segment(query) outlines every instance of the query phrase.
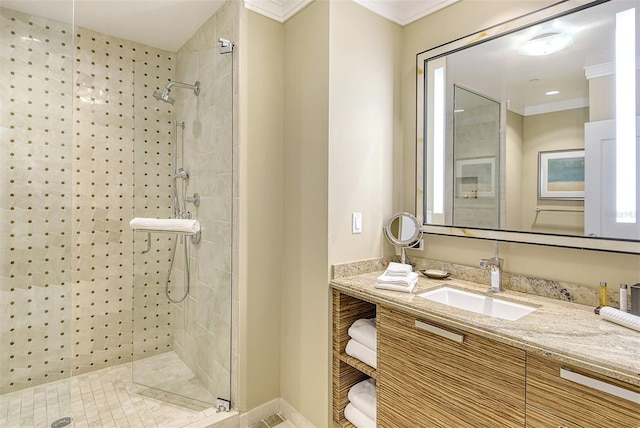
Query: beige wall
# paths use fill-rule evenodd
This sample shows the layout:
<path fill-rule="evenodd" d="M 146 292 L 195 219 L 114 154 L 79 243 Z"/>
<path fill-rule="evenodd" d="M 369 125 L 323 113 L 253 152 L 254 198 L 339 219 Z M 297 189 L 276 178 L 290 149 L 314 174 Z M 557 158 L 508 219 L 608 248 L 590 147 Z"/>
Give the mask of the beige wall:
<path fill-rule="evenodd" d="M 400 141 L 398 131 L 401 118 L 399 93 L 399 55 L 401 44 L 402 28 L 350 1 L 331 2 L 330 15 L 330 35 L 329 174 L 329 262 L 333 263 L 377 257 L 382 253 L 385 240 L 381 232 L 385 222 L 391 216 L 393 199 L 393 168 L 400 165 L 401 152 L 395 149 Z M 363 230 L 361 234 L 351 234 L 352 212 L 362 212 Z"/>
<path fill-rule="evenodd" d="M 579 236 L 584 235 L 584 214 L 578 213 L 540 212 L 536 217 L 535 207 L 548 207 L 554 209 L 570 209 L 583 210 L 585 201 L 557 201 L 538 199 L 538 152 L 584 148 L 584 123 L 588 122 L 589 116 L 589 108 L 579 108 L 570 110 L 526 116 L 523 127 L 524 131 L 523 162 L 521 171 L 522 175 L 522 229 L 535 232 L 552 233 L 565 233 Z"/>
<path fill-rule="evenodd" d="M 459 37 L 467 35 L 505 20 L 540 8 L 552 2 L 532 2 L 476 1 L 471 0 L 457 3 L 404 28 L 404 44 L 402 78 L 403 149 L 405 153 L 405 167 L 394 173 L 402 176 L 405 185 L 393 190 L 404 194 L 404 203 L 396 209 L 414 209 L 415 187 L 412 169 L 407 168 L 414 163 L 415 109 L 415 54 Z M 505 260 L 505 269 L 511 272 L 580 284 L 597 286 L 600 280 L 605 280 L 612 284 L 623 282 L 631 283 L 640 282 L 640 256 L 627 255 L 590 251 L 518 244 L 502 244 L 500 253 Z M 423 257 L 476 266 L 480 258 L 493 254 L 493 242 L 449 237 L 426 236 L 424 252 L 411 252 Z"/>
<path fill-rule="evenodd" d="M 243 411 L 249 410 L 280 396 L 280 368 L 282 264 L 283 256 L 283 187 L 284 171 L 283 148 L 283 25 L 241 7 L 239 47 L 240 63 L 239 92 L 239 173 L 240 179 L 237 197 L 239 208 L 239 249 L 238 260 L 239 292 L 233 305 L 240 308 L 234 321 L 238 328 L 239 341 L 233 352 L 238 362 L 237 408 Z M 291 270 L 301 272 L 297 263 L 292 263 Z"/>
<path fill-rule="evenodd" d="M 281 363 L 281 396 L 316 426 L 326 426 L 328 416 L 329 340 L 329 314 L 327 278 L 328 195 L 329 83 L 329 2 L 316 0 L 284 24 L 284 183 L 284 256 L 282 260 Z"/>

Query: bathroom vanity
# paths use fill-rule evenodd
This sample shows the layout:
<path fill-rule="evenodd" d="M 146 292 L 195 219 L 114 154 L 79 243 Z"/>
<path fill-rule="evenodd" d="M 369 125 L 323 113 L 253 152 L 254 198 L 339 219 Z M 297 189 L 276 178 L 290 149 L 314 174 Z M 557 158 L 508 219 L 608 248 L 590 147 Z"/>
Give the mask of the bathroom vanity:
<path fill-rule="evenodd" d="M 481 294 L 486 292 L 488 286 L 460 280 L 433 280 L 422 277 L 412 294 L 375 289 L 376 277 L 382 272 L 372 272 L 332 280 L 333 308 L 333 419 L 342 426 L 352 426 L 344 417 L 348 391 L 355 384 L 370 376 L 377 381 L 377 425 L 384 427 L 562 427 L 597 426 L 640 427 L 640 333 L 605 321 L 593 313 L 593 307 L 510 291 L 499 294 L 501 299 L 535 307 L 533 312 L 513 322 L 467 311 L 419 297 L 420 293 L 446 286 Z M 345 354 L 349 328 L 356 319 L 375 317 L 377 329 L 377 370 Z"/>

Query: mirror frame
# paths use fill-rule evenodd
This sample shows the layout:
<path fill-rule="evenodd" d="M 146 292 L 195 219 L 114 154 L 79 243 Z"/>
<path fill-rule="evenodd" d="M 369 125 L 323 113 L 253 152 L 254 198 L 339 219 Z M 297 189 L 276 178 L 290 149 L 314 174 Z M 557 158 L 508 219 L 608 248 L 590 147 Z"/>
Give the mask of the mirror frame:
<path fill-rule="evenodd" d="M 424 150 L 425 132 L 424 103 L 425 93 L 424 70 L 426 61 L 435 59 L 471 46 L 485 42 L 520 30 L 531 25 L 582 10 L 608 0 L 564 0 L 534 12 L 507 21 L 450 42 L 416 54 L 416 181 L 415 206 L 416 218 L 424 220 Z M 441 225 L 423 224 L 422 231 L 428 234 L 493 240 L 498 241 L 540 245 L 632 254 L 640 254 L 640 241 L 541 233 L 522 231 L 497 230 Z"/>

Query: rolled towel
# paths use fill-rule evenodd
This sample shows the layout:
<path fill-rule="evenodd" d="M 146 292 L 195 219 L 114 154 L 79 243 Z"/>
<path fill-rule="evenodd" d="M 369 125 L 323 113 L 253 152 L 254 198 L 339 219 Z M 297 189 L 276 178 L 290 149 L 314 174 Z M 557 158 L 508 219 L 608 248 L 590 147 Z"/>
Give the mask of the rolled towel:
<path fill-rule="evenodd" d="M 357 428 L 376 428 L 376 422 L 368 417 L 355 407 L 352 403 L 348 403 L 344 411 L 344 415 L 346 419 L 350 422 Z"/>
<path fill-rule="evenodd" d="M 621 311 L 618 309 L 610 307 L 602 307 L 599 312 L 601 317 L 606 320 L 623 326 L 640 332 L 640 316 L 635 315 L 625 312 Z"/>
<path fill-rule="evenodd" d="M 359 360 L 373 368 L 377 368 L 377 356 L 376 352 L 354 339 L 350 339 L 347 343 L 345 350 L 346 354 L 358 359 Z"/>
<path fill-rule="evenodd" d="M 412 272 L 413 268 L 411 265 L 393 262 L 391 262 L 385 271 L 384 275 L 389 276 L 402 276 L 400 277 L 406 276 Z"/>
<path fill-rule="evenodd" d="M 360 411 L 375 422 L 376 420 L 376 388 L 375 379 L 370 378 L 356 384 L 352 387 L 350 389 L 348 393 L 348 400 Z"/>
<path fill-rule="evenodd" d="M 377 333 L 376 332 L 376 318 L 371 319 L 358 319 L 352 324 L 348 330 L 348 335 L 362 344 L 376 352 Z"/>
<path fill-rule="evenodd" d="M 136 231 L 159 232 L 173 233 L 194 234 L 200 232 L 200 224 L 198 220 L 192 219 L 168 219 L 146 218 L 133 218 L 129 223 L 131 228 Z"/>

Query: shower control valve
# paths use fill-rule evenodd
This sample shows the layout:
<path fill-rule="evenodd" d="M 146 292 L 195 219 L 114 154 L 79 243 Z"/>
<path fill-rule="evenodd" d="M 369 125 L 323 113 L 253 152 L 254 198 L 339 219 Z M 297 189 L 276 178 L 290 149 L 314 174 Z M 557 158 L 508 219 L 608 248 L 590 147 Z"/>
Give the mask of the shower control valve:
<path fill-rule="evenodd" d="M 186 197 L 185 200 L 187 202 L 192 203 L 197 207 L 199 206 L 200 202 L 200 196 L 198 193 L 194 193 L 193 197 Z"/>

